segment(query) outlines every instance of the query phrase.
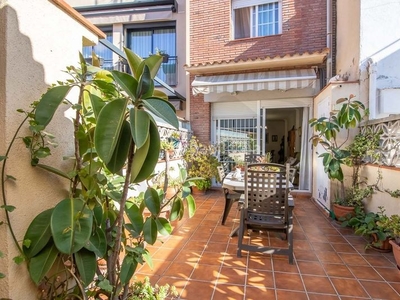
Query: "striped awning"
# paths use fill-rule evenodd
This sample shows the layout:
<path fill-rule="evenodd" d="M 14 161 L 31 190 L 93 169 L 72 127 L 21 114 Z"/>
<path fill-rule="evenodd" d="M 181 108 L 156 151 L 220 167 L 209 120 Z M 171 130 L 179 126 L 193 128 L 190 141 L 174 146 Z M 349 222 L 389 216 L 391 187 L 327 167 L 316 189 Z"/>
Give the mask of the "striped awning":
<path fill-rule="evenodd" d="M 229 93 L 250 91 L 273 90 L 284 90 L 309 88 L 315 88 L 317 77 L 313 69 L 297 69 L 295 70 L 286 70 L 263 72 L 225 75 L 205 76 L 196 76 L 195 79 L 192 83 L 192 91 L 194 95 L 200 94 L 219 93 L 227 92 Z"/>

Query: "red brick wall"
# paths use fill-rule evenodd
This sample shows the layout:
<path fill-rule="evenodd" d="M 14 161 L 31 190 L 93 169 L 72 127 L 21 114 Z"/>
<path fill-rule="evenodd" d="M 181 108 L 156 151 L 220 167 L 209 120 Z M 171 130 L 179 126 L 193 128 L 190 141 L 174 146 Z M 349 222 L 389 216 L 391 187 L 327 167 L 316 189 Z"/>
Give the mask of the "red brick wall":
<path fill-rule="evenodd" d="M 289 54 L 320 51 L 326 47 L 326 0 L 282 0 L 282 34 L 273 36 L 231 40 L 231 0 L 190 0 L 190 65 L 224 60 L 245 60 L 253 58 L 283 56 Z M 210 142 L 211 126 L 210 103 L 205 103 L 202 95 L 195 96 L 190 95 L 190 121 L 195 134 L 203 142 Z M 192 75 L 190 82 L 195 78 Z"/>
<path fill-rule="evenodd" d="M 194 135 L 198 138 L 201 143 L 206 144 L 210 144 L 211 135 L 210 137 L 211 129 L 211 103 L 204 102 L 204 98 L 203 94 L 196 95 L 198 96 L 191 95 L 190 106 L 190 121 L 192 130 Z M 194 76 L 190 76 L 190 82 L 194 81 Z"/>
<path fill-rule="evenodd" d="M 272 57 L 298 53 L 318 51 L 326 47 L 326 1 L 320 0 L 282 0 L 282 34 L 273 36 L 235 40 L 231 40 L 231 0 L 190 0 L 190 64 L 209 62 L 228 59 L 244 59 L 269 56 Z"/>

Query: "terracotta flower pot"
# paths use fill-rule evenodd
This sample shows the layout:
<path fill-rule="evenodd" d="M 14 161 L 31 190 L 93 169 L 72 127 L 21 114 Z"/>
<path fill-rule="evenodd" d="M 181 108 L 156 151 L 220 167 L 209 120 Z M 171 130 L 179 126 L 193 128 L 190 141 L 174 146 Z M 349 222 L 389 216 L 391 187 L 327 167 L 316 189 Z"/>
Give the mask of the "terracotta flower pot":
<path fill-rule="evenodd" d="M 392 246 L 392 248 L 394 256 L 397 266 L 397 267 L 400 271 L 400 245 L 398 244 L 393 240 L 389 240 L 389 242 Z"/>
<path fill-rule="evenodd" d="M 371 249 L 372 249 L 379 252 L 386 253 L 391 252 L 392 250 L 392 246 L 390 243 L 390 241 L 388 237 L 385 241 L 381 241 L 381 245 L 379 246 L 375 246 L 374 243 L 378 243 L 378 237 L 376 234 L 372 234 L 371 236 L 372 242 Z"/>
<path fill-rule="evenodd" d="M 339 222 L 340 218 L 345 217 L 349 214 L 353 216 L 355 215 L 355 208 L 353 207 L 349 207 L 336 204 L 333 205 L 333 210 L 336 218 Z"/>

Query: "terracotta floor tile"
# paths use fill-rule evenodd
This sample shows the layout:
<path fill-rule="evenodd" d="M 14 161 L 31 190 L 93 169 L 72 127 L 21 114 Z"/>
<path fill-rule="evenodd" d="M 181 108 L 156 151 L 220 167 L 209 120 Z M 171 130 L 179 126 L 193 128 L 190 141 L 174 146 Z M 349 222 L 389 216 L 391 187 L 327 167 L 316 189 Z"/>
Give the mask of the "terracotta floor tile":
<path fill-rule="evenodd" d="M 185 262 L 173 261 L 166 270 L 163 275 L 166 276 L 172 277 L 185 278 L 185 279 L 189 278 L 191 274 L 194 270 L 195 264 L 193 263 L 187 263 Z"/>
<path fill-rule="evenodd" d="M 250 256 L 247 265 L 249 269 L 254 270 L 272 270 L 272 261 L 271 257 L 263 256 L 259 255 L 261 256 Z"/>
<path fill-rule="evenodd" d="M 208 282 L 202 282 L 194 280 L 189 280 L 186 285 L 181 294 L 180 300 L 184 300 L 182 299 L 189 300 L 193 300 L 193 296 L 195 295 L 195 299 L 198 300 L 208 300 L 212 299 L 212 295 L 214 292 L 214 287 L 215 287 L 214 283 Z"/>
<path fill-rule="evenodd" d="M 248 256 L 244 255 L 240 258 L 236 257 L 236 253 L 233 255 L 225 255 L 223 259 L 223 266 L 230 267 L 246 267 L 247 265 L 247 257 Z"/>
<path fill-rule="evenodd" d="M 225 253 L 226 253 L 227 245 L 227 243 L 222 243 L 208 242 L 205 248 L 206 253 L 207 252 Z"/>
<path fill-rule="evenodd" d="M 323 266 L 328 276 L 338 277 L 349 278 L 354 278 L 353 274 L 350 271 L 348 267 L 342 264 L 332 264 L 324 263 Z"/>
<path fill-rule="evenodd" d="M 202 256 L 200 258 L 198 263 L 202 265 L 219 265 L 223 262 L 224 258 L 224 254 L 223 253 L 211 252 L 204 252 Z"/>
<path fill-rule="evenodd" d="M 171 263 L 171 261 L 158 260 L 154 259 L 153 260 L 153 268 L 150 267 L 149 264 L 145 264 L 139 269 L 138 270 L 139 273 L 149 275 L 162 275 L 169 266 Z"/>
<path fill-rule="evenodd" d="M 270 271 L 253 270 L 249 269 L 247 273 L 247 279 L 246 284 L 250 286 L 262 286 L 270 288 L 274 288 L 274 282 L 273 273 Z"/>
<path fill-rule="evenodd" d="M 300 277 L 300 275 L 296 274 L 283 273 L 279 273 L 275 272 L 275 285 L 277 289 L 293 290 L 300 291 L 304 291 L 304 287 Z"/>
<path fill-rule="evenodd" d="M 381 276 L 371 267 L 367 266 L 353 266 L 349 265 L 348 267 L 350 271 L 354 274 L 355 278 L 360 279 L 372 280 L 381 281 L 383 280 Z"/>
<path fill-rule="evenodd" d="M 325 276 L 326 274 L 324 269 L 322 265 L 318 262 L 312 262 L 298 261 L 297 264 L 301 274 L 318 275 L 320 275 Z"/>
<path fill-rule="evenodd" d="M 340 300 L 340 298 L 336 295 L 319 294 L 315 294 L 309 293 L 308 292 L 309 300 Z"/>
<path fill-rule="evenodd" d="M 179 295 L 180 295 L 186 285 L 187 281 L 186 279 L 180 279 L 172 277 L 166 276 L 161 276 L 156 283 L 160 286 L 163 286 L 167 284 L 171 287 L 172 285 L 177 290 L 178 294 Z"/>
<path fill-rule="evenodd" d="M 296 264 L 289 264 L 288 257 L 286 256 L 273 256 L 272 260 L 273 270 L 276 272 L 281 272 L 296 273 L 300 273 Z"/>
<path fill-rule="evenodd" d="M 318 257 L 316 255 L 313 251 L 300 250 L 296 249 L 295 251 L 294 249 L 294 255 L 296 259 L 296 260 L 313 261 L 318 261 Z"/>
<path fill-rule="evenodd" d="M 326 263 L 343 263 L 342 259 L 340 257 L 337 253 L 333 252 L 316 252 L 316 254 L 320 261 Z"/>
<path fill-rule="evenodd" d="M 310 251 L 312 250 L 311 245 L 307 240 L 296 240 L 295 242 L 294 240 L 293 246 L 295 250 L 301 250 Z"/>
<path fill-rule="evenodd" d="M 192 274 L 191 275 L 190 279 L 207 281 L 209 282 L 213 282 L 215 283 L 219 275 L 219 266 L 203 265 L 197 265 L 194 269 Z"/>
<path fill-rule="evenodd" d="M 245 268 L 238 268 L 222 267 L 220 271 L 220 272 L 217 283 L 220 284 L 224 284 L 233 283 L 239 285 L 244 285 L 246 280 L 246 277 L 247 273 Z"/>
<path fill-rule="evenodd" d="M 396 267 L 388 268 L 375 267 L 375 269 L 386 281 L 393 282 L 400 282 L 400 272 Z"/>
<path fill-rule="evenodd" d="M 366 290 L 371 297 L 375 299 L 400 299 L 400 295 L 388 284 L 384 282 L 366 281 L 359 281 Z"/>
<path fill-rule="evenodd" d="M 330 243 L 313 242 L 311 242 L 312 247 L 314 251 L 334 251 L 334 249 Z"/>
<path fill-rule="evenodd" d="M 293 299 L 300 300 L 306 300 L 308 299 L 307 294 L 303 292 L 299 292 L 282 290 L 278 290 L 276 291 L 277 295 L 277 300 L 295 300 Z M 266 299 L 270 300 L 267 298 L 266 298 Z"/>
<path fill-rule="evenodd" d="M 214 294 L 212 298 L 214 300 L 233 300 L 242 299 L 244 295 L 244 286 L 236 285 L 222 284 L 218 284 L 215 289 L 215 290 Z"/>
<path fill-rule="evenodd" d="M 339 235 L 327 235 L 326 238 L 330 243 L 343 243 L 341 244 L 346 243 L 347 245 L 347 242 L 345 238 L 343 236 Z"/>
<path fill-rule="evenodd" d="M 334 294 L 336 293 L 331 283 L 328 278 L 328 277 L 303 275 L 305 276 L 302 276 L 306 289 L 307 292 L 319 293 Z"/>
<path fill-rule="evenodd" d="M 344 296 L 363 297 L 368 297 L 368 295 L 365 291 L 363 287 L 359 284 L 357 280 L 349 279 L 335 278 L 331 278 L 332 283 L 340 296 Z"/>
<path fill-rule="evenodd" d="M 276 298 L 274 289 L 270 289 L 263 286 L 247 286 L 246 288 L 246 292 L 245 299 L 248 300 L 258 300 L 262 299 L 271 300 L 275 300 Z"/>
<path fill-rule="evenodd" d="M 393 264 L 387 259 L 383 256 L 379 255 L 365 255 L 364 257 L 369 263 L 370 264 L 375 267 L 393 267 Z"/>
<path fill-rule="evenodd" d="M 347 243 L 331 243 L 332 246 L 334 250 L 335 251 L 339 253 L 355 253 L 357 252 L 355 248 L 351 245 Z"/>
<path fill-rule="evenodd" d="M 362 255 L 357 254 L 345 253 L 340 253 L 339 255 L 346 264 L 351 265 L 364 265 L 368 266 L 369 265 L 368 262 L 364 259 Z"/>

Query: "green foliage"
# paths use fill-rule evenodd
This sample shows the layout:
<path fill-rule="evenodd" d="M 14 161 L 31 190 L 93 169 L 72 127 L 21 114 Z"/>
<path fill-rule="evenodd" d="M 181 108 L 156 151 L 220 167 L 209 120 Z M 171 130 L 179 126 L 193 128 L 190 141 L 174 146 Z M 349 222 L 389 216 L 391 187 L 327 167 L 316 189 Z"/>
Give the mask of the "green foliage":
<path fill-rule="evenodd" d="M 316 133 L 316 134 L 310 138 L 314 146 L 321 145 L 326 152 L 319 155 L 323 160 L 324 170 L 330 179 L 335 179 L 341 182 L 344 180 L 342 166 L 346 164 L 346 160 L 350 156 L 350 152 L 343 146 L 347 140 L 340 144 L 337 141 L 338 133 L 342 130 L 346 130 L 348 136 L 350 128 L 355 128 L 361 121 L 365 115 L 365 106 L 360 102 L 353 99 L 355 95 L 350 95 L 350 97 L 337 100 L 337 103 L 343 103 L 340 110 L 332 114 L 329 118 L 325 117 L 311 119 L 309 122 L 310 126 L 313 127 Z"/>
<path fill-rule="evenodd" d="M 347 226 L 352 227 L 357 235 L 365 236 L 369 237 L 376 234 L 377 240 L 373 240 L 366 245 L 366 249 L 372 246 L 378 247 L 382 245 L 382 241 L 386 240 L 387 237 L 390 236 L 390 232 L 386 228 L 381 225 L 381 222 L 387 219 L 384 208 L 379 206 L 379 212 L 370 212 L 366 213 L 362 207 L 356 207 L 355 212 L 355 216 L 343 222 L 341 226 Z"/>
<path fill-rule="evenodd" d="M 196 186 L 200 189 L 199 185 L 204 188 L 212 186 L 207 183 L 211 183 L 211 179 L 218 176 L 218 170 L 217 168 L 220 164 L 218 160 L 215 155 L 216 153 L 216 148 L 211 145 L 205 145 L 199 142 L 199 140 L 193 135 L 189 142 L 189 144 L 184 153 L 183 156 L 187 166 L 188 172 L 189 177 L 194 178 L 198 177 Z"/>
<path fill-rule="evenodd" d="M 67 67 L 67 72 L 72 78 L 50 88 L 40 99 L 32 105 L 33 111 L 25 112 L 32 135 L 21 138 L 31 155 L 31 165 L 60 176 L 70 188 L 68 197 L 58 201 L 54 208 L 41 212 L 32 222 L 27 230 L 21 248 L 14 237 L 16 243 L 27 262 L 30 276 L 35 284 L 40 285 L 43 292 L 43 298 L 70 298 L 66 295 L 72 294 L 81 299 L 102 294 L 108 299 L 126 299 L 129 292 L 129 285 L 138 264 L 152 263 L 145 245 L 155 243 L 158 234 L 169 234 L 172 230 L 169 221 L 159 215 L 166 205 L 176 208 L 170 212 L 177 219 L 182 219 L 186 200 L 190 217 L 194 215 L 195 203 L 190 193 L 190 186 L 194 184 L 188 179 L 186 171 L 181 171 L 175 186 L 176 190 L 174 197 L 165 201 L 163 191 L 150 188 L 135 197 L 128 199 L 128 193 L 136 184 L 152 176 L 160 151 L 160 138 L 153 114 L 163 119 L 175 128 L 179 126 L 173 105 L 169 103 L 165 94 L 154 89 L 154 78 L 161 64 L 161 56 L 155 55 L 144 60 L 129 50 L 125 49 L 132 75 L 115 71 L 109 72 L 93 66 L 88 66 L 81 55 L 79 68 Z M 74 163 L 72 169 L 66 172 L 40 162 L 51 154 L 50 146 L 55 145 L 53 136 L 45 131 L 47 125 L 51 123 L 59 106 L 66 104 L 76 111 L 73 124 Z M 7 213 L 12 211 L 11 206 L 7 205 L 5 194 L 5 166 L 12 144 L 17 138 L 17 133 L 2 159 L 2 192 L 4 200 L 2 207 Z M 68 91 L 77 86 L 80 92 L 77 103 L 71 103 L 66 98 Z M 105 260 L 107 268 L 100 270 L 97 266 L 97 260 Z M 143 212 L 147 208 L 152 214 L 144 219 Z M 69 287 L 72 280 L 74 288 Z M 13 235 L 12 225 L 10 230 Z"/>
<path fill-rule="evenodd" d="M 387 232 L 389 233 L 390 237 L 395 238 L 400 238 L 400 216 L 396 214 L 394 214 L 389 217 L 385 215 L 378 221 L 378 225 L 382 228 Z"/>
<path fill-rule="evenodd" d="M 210 188 L 211 188 L 211 180 L 209 179 L 198 179 L 200 180 L 195 180 L 193 181 L 196 186 L 199 190 L 206 190 Z"/>
<path fill-rule="evenodd" d="M 142 281 L 136 281 L 131 287 L 131 292 L 127 300 L 163 300 L 167 298 L 173 299 L 179 295 L 175 287 L 167 284 L 162 286 L 157 285 L 153 286 L 151 284 L 148 277 L 144 277 L 146 278 Z"/>
<path fill-rule="evenodd" d="M 363 206 L 363 200 L 368 198 L 373 194 L 374 190 L 375 189 L 371 186 L 360 187 L 358 184 L 357 186 L 353 186 L 347 189 L 343 198 L 339 197 L 337 197 L 334 201 L 335 204 L 338 204 L 343 206 L 352 207 L 358 207 L 362 208 Z"/>

